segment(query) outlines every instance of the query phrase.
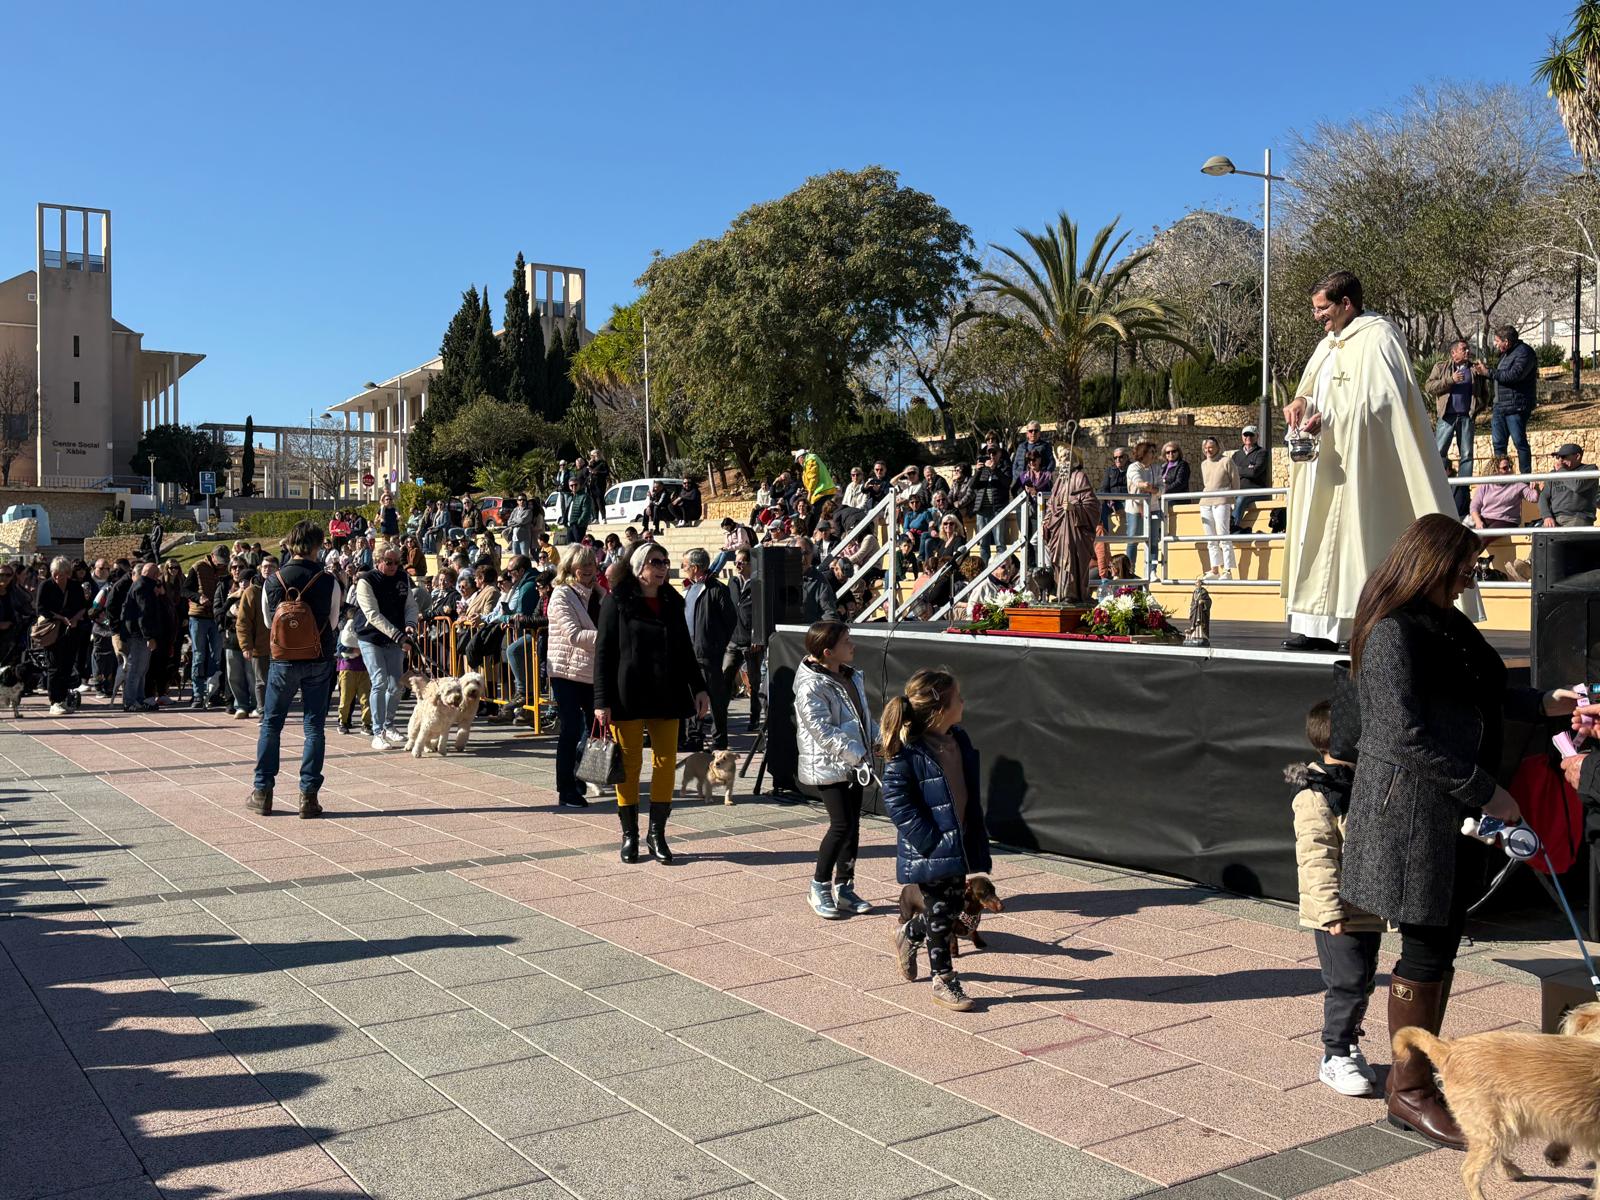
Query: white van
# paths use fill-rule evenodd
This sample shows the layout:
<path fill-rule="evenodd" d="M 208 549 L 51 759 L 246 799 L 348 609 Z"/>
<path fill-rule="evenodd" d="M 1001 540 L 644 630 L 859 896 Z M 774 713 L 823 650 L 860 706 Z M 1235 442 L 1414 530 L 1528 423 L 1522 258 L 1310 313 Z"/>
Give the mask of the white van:
<path fill-rule="evenodd" d="M 603 523 L 626 524 L 639 522 L 643 519 L 647 499 L 654 484 L 663 484 L 667 498 L 674 496 L 682 489 L 682 478 L 657 477 L 631 480 L 614 485 L 605 492 L 603 510 L 598 519 Z"/>

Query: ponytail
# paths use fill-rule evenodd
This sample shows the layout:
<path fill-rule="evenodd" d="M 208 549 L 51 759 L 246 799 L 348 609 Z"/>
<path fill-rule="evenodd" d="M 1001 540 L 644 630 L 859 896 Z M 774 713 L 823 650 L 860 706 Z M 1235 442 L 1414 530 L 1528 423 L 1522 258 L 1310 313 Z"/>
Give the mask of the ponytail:
<path fill-rule="evenodd" d="M 886 758 L 892 758 L 908 743 L 923 737 L 933 719 L 941 712 L 955 682 L 953 674 L 944 669 L 928 670 L 917 671 L 909 680 L 902 695 L 891 698 L 884 708 L 880 723 L 880 739 Z"/>

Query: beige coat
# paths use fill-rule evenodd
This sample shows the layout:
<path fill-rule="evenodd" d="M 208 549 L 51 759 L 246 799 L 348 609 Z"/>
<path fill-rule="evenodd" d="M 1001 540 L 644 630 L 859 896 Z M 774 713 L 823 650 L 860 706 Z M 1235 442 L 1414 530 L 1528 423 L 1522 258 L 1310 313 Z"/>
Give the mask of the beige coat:
<path fill-rule="evenodd" d="M 1300 925 L 1314 929 L 1325 929 L 1335 921 L 1345 921 L 1346 932 L 1382 931 L 1386 924 L 1379 918 L 1348 905 L 1339 896 L 1340 873 L 1345 837 L 1345 819 L 1334 814 L 1319 791 L 1303 785 L 1293 799 L 1293 808 L 1300 903 Z M 1303 780 L 1307 771 L 1318 769 L 1313 766 L 1299 769 L 1298 778 Z"/>
<path fill-rule="evenodd" d="M 1436 418 L 1442 420 L 1453 382 L 1455 364 L 1447 356 L 1433 366 L 1423 388 L 1428 395 L 1435 398 Z M 1475 419 L 1489 404 L 1489 382 L 1487 377 L 1474 375 L 1471 414 Z"/>
<path fill-rule="evenodd" d="M 582 683 L 593 683 L 596 628 L 588 613 L 587 604 L 591 589 L 584 589 L 575 583 L 554 588 L 548 606 L 549 629 L 547 641 L 550 673 L 556 677 Z"/>
<path fill-rule="evenodd" d="M 261 582 L 253 582 L 246 587 L 236 610 L 236 637 L 241 650 L 247 657 L 266 658 L 270 656 L 270 632 L 264 617 L 263 589 Z"/>

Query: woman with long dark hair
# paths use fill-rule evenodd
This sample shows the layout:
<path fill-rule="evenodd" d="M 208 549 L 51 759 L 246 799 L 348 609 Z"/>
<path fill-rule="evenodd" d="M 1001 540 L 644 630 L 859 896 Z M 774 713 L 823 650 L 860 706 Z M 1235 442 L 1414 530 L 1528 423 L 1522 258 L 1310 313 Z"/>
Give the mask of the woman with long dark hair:
<path fill-rule="evenodd" d="M 1501 758 L 1504 717 L 1530 720 L 1572 711 L 1573 693 L 1508 687 L 1505 664 L 1454 601 L 1473 584 L 1472 570 L 1482 546 L 1476 533 L 1450 515 L 1430 514 L 1417 519 L 1402 535 L 1363 588 L 1352 632 L 1352 671 L 1359 693 L 1362 731 L 1350 805 L 1340 893 L 1347 902 L 1399 925 L 1402 955 L 1391 976 L 1387 1024 L 1392 1031 L 1411 1025 L 1439 1033 L 1474 880 L 1465 869 L 1474 859 L 1458 855 L 1462 818 L 1482 811 L 1511 822 L 1521 819 L 1516 801 L 1495 781 Z M 1463 1147 L 1463 1139 L 1434 1082 L 1432 1066 L 1413 1053 L 1393 1063 L 1386 1094 L 1391 1122 L 1445 1145 Z"/>

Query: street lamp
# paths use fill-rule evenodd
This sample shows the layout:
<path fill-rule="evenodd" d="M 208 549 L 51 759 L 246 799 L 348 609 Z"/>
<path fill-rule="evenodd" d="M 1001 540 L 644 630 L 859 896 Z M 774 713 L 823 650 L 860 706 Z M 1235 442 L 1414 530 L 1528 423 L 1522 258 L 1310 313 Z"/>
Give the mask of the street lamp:
<path fill-rule="evenodd" d="M 1262 331 L 1262 367 L 1259 424 L 1259 444 L 1270 446 L 1272 401 L 1270 366 L 1270 249 L 1271 227 L 1271 182 L 1283 181 L 1284 177 L 1273 175 L 1271 167 L 1271 151 L 1269 147 L 1264 153 L 1264 171 L 1260 173 L 1239 169 L 1228 157 L 1218 155 L 1208 158 L 1200 169 L 1205 174 L 1218 177 L 1233 174 L 1263 179 L 1264 185 L 1263 228 Z"/>
<path fill-rule="evenodd" d="M 150 494 L 153 500 L 156 495 L 155 468 L 156 455 L 148 453 L 147 457 L 149 465 L 150 477 Z"/>

